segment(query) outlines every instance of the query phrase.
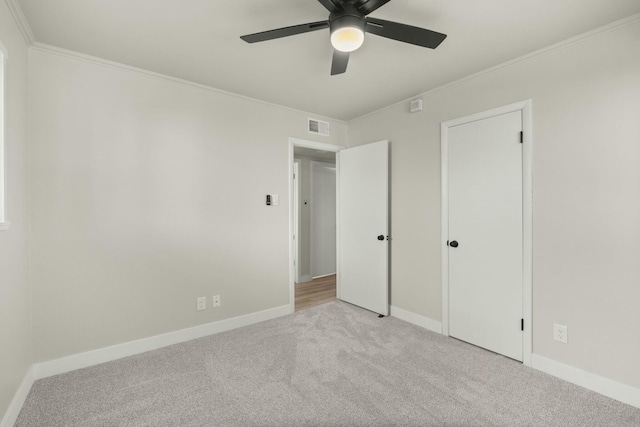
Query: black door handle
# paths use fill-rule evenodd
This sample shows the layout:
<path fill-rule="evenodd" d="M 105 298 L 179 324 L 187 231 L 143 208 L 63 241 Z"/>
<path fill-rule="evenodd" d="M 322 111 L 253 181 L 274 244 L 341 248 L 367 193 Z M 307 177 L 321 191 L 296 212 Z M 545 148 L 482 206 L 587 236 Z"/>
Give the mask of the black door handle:
<path fill-rule="evenodd" d="M 384 239 L 384 235 L 380 235 L 378 237 L 377 235 L 377 239 L 380 241 L 383 241 Z"/>
<path fill-rule="evenodd" d="M 456 248 L 457 248 L 459 244 L 458 243 L 458 242 L 454 240 L 453 242 L 452 240 L 449 244 L 451 247 Z"/>

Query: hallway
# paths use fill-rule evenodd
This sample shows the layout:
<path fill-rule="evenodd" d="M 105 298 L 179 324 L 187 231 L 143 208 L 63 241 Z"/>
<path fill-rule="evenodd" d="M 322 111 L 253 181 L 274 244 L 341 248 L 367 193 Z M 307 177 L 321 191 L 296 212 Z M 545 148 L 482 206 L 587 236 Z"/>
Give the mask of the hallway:
<path fill-rule="evenodd" d="M 299 311 L 308 308 L 336 300 L 336 274 L 331 275 L 315 279 L 310 282 L 295 284 L 295 311 Z"/>

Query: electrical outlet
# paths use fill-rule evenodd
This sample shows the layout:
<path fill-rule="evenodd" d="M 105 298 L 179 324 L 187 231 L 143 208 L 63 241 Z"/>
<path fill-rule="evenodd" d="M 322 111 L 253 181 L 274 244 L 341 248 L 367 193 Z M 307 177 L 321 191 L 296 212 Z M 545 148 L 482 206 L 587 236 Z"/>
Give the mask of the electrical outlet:
<path fill-rule="evenodd" d="M 567 326 L 554 323 L 553 327 L 554 335 L 554 340 L 559 342 L 566 343 L 567 343 Z"/>
<path fill-rule="evenodd" d="M 206 309 L 206 297 L 198 297 L 197 300 L 197 311 L 201 311 Z"/>
<path fill-rule="evenodd" d="M 214 295 L 212 299 L 212 307 L 220 307 L 221 304 L 220 295 Z"/>

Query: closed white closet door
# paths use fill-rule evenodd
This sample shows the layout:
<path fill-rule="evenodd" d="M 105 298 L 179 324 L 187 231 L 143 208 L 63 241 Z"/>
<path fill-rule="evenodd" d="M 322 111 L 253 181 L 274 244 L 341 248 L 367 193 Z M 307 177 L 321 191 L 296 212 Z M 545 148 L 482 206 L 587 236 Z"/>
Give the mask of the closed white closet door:
<path fill-rule="evenodd" d="M 313 277 L 323 276 L 336 273 L 336 168 L 334 164 L 312 161 L 311 167 L 311 273 Z"/>
<path fill-rule="evenodd" d="M 520 361 L 523 354 L 521 323 L 523 308 L 523 202 L 522 145 L 519 140 L 522 129 L 522 113 L 517 111 L 449 128 L 448 132 L 448 196 L 449 228 L 448 232 L 449 284 L 449 335 Z"/>

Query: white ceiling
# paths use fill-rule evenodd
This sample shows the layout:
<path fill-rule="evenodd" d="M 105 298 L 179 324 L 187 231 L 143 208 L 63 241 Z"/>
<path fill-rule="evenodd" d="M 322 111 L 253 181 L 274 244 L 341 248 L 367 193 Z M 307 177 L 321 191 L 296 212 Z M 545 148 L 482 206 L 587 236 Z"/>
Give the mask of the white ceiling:
<path fill-rule="evenodd" d="M 363 48 L 352 54 L 347 73 L 333 77 L 329 75 L 332 53 L 328 29 L 251 45 L 239 40 L 241 35 L 286 26 L 328 19 L 328 12 L 315 0 L 19 0 L 37 41 L 172 76 L 274 103 L 343 120 L 351 119 L 455 80 L 617 20 L 640 12 L 640 0 L 393 0 L 370 16 L 427 28 L 449 35 L 436 51 L 389 40 L 368 34 Z"/>

